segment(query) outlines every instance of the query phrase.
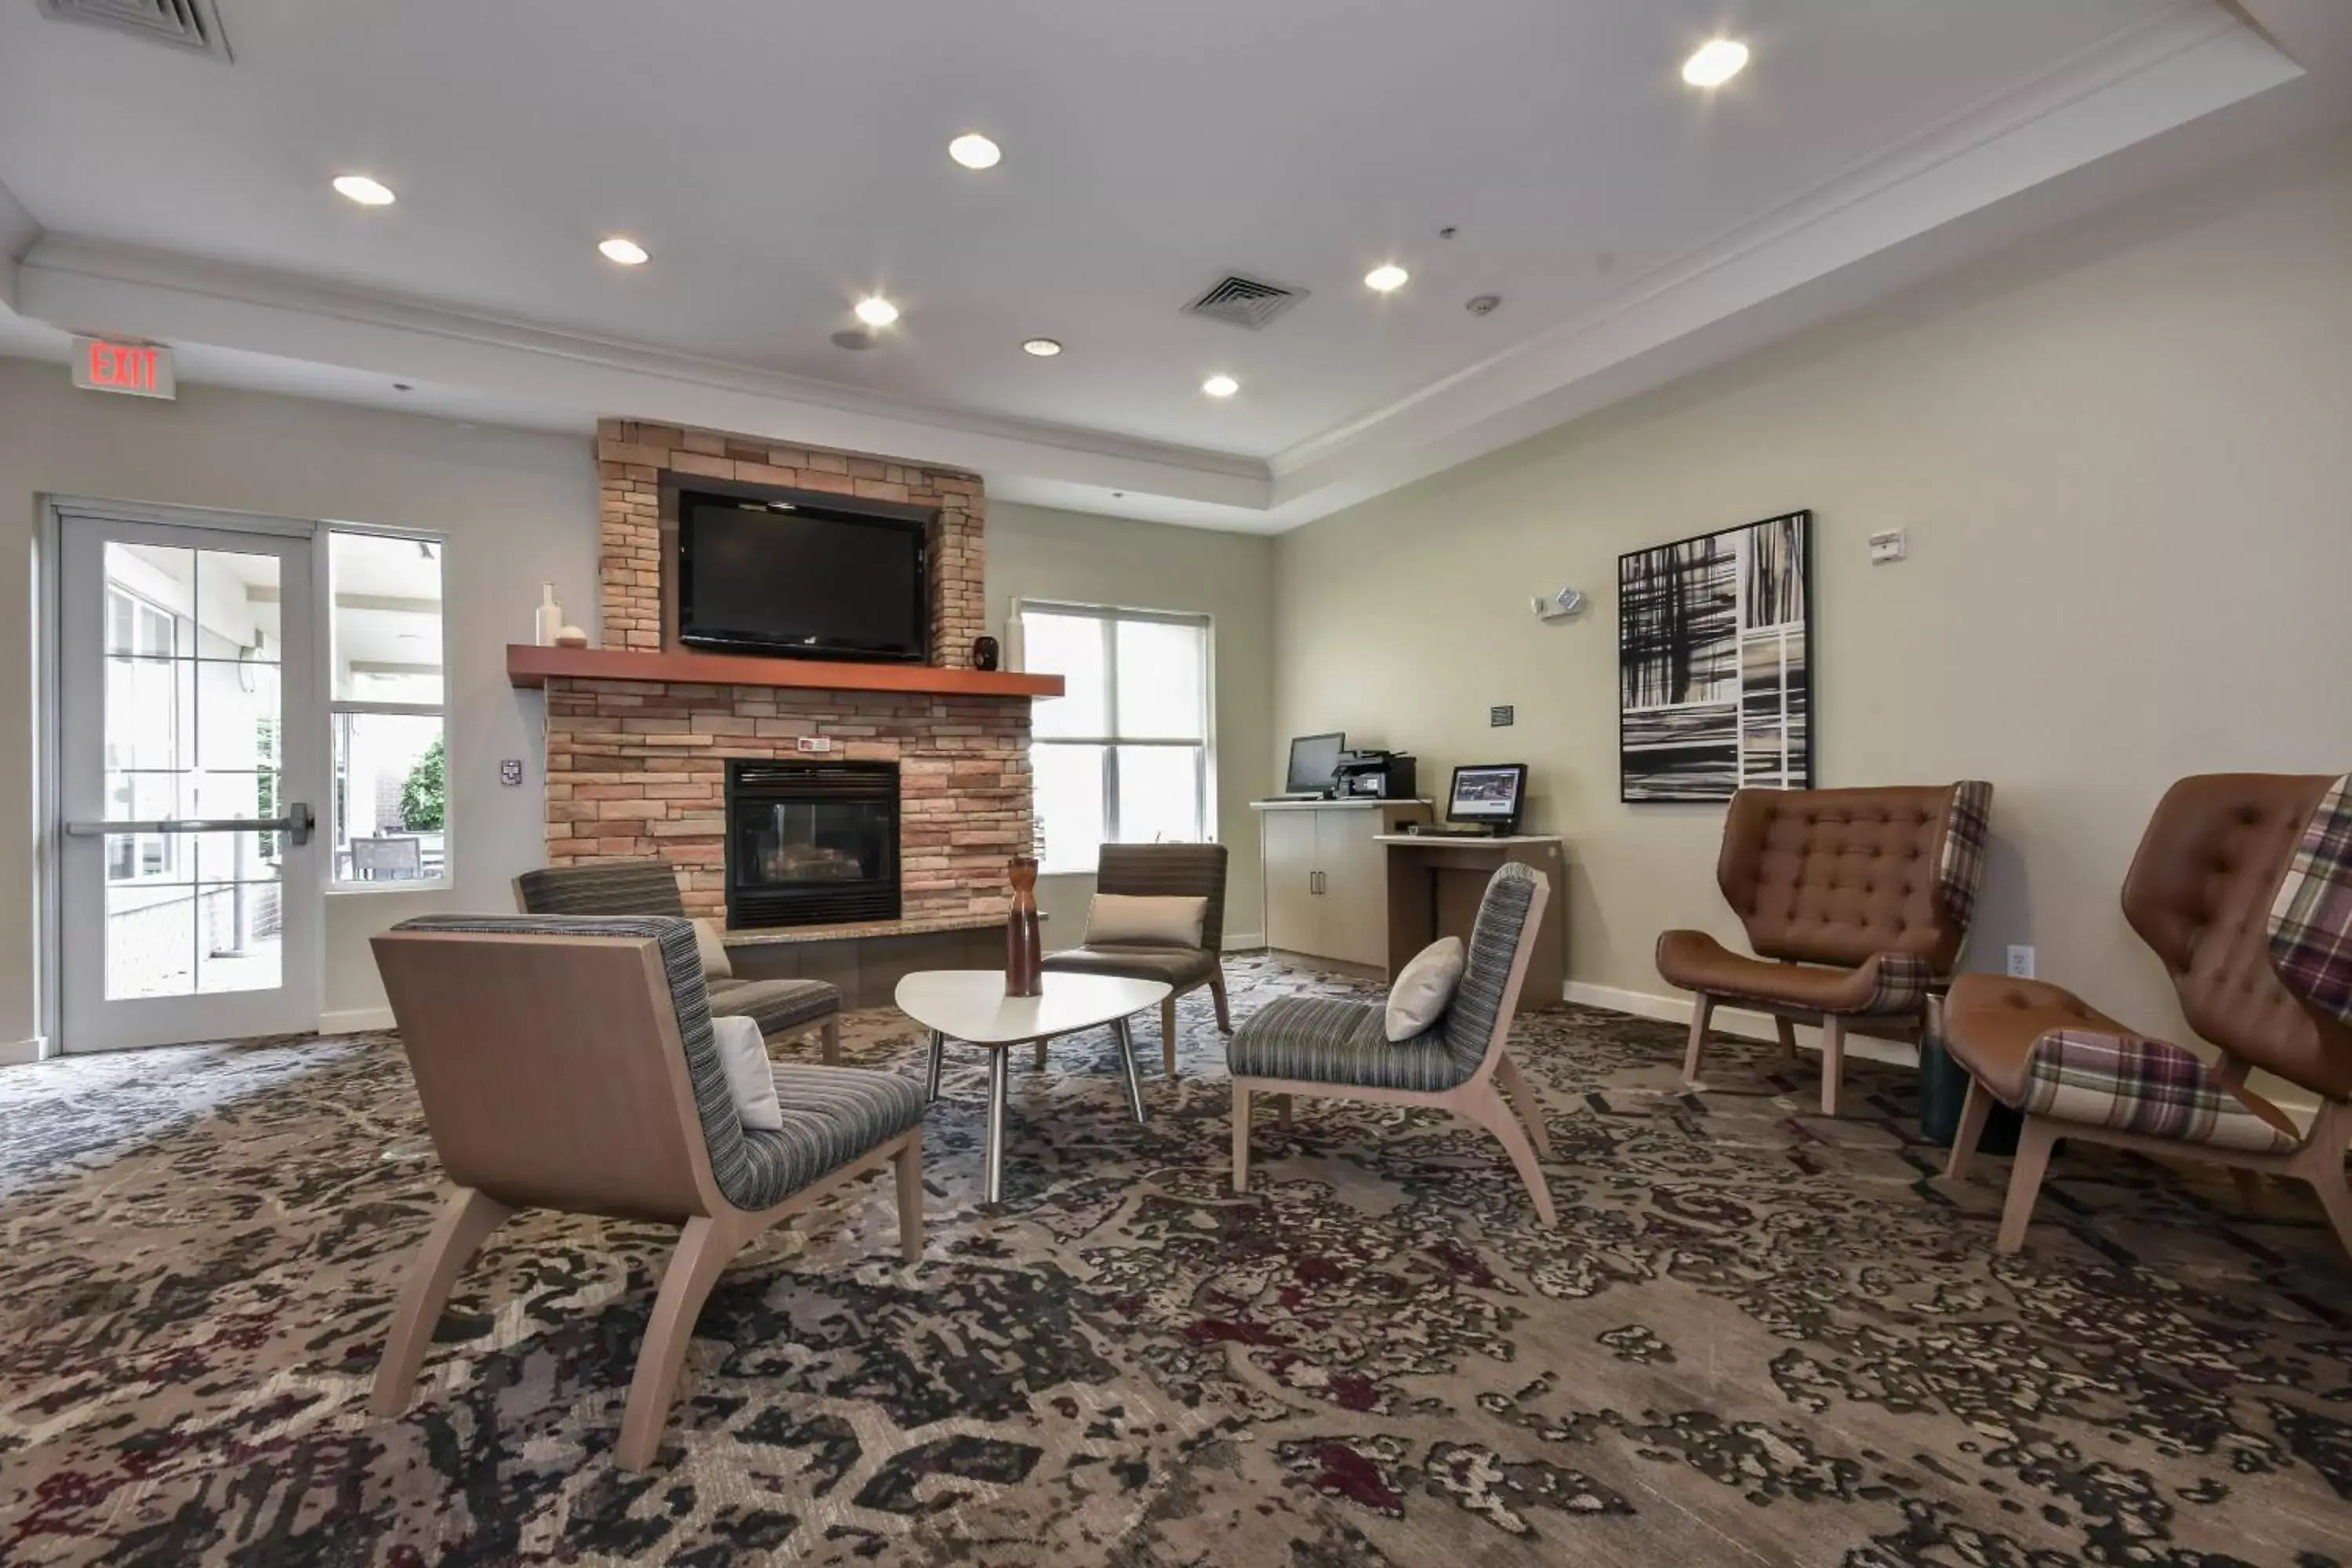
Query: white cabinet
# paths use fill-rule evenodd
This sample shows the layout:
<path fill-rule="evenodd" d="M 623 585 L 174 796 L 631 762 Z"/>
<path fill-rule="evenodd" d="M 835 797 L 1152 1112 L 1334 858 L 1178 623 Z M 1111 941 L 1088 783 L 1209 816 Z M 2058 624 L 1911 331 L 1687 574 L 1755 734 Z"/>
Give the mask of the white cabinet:
<path fill-rule="evenodd" d="M 1388 956 L 1387 859 L 1378 836 L 1430 817 L 1429 805 L 1420 802 L 1257 802 L 1261 827 L 1266 944 L 1270 948 L 1373 969 L 1383 968 Z"/>

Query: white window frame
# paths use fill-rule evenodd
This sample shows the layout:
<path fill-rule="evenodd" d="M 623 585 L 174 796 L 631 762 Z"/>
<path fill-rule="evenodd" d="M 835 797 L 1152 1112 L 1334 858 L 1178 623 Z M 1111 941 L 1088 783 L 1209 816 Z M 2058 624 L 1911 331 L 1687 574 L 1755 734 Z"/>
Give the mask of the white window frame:
<path fill-rule="evenodd" d="M 1217 803 L 1215 618 L 1210 614 L 1041 599 L 1014 598 L 1010 604 L 1006 627 L 1014 668 L 1025 668 L 1025 616 L 1032 613 L 1098 621 L 1104 640 L 1105 711 L 1113 732 L 1108 735 L 1041 737 L 1032 732 L 1031 748 L 1088 745 L 1103 748 L 1102 818 L 1107 843 L 1118 843 L 1118 749 L 1123 746 L 1197 747 L 1200 756 L 1196 770 L 1197 810 L 1203 842 L 1218 842 Z M 1201 739 L 1132 738 L 1117 735 L 1118 679 L 1116 628 L 1122 622 L 1166 624 L 1197 628 L 1202 632 Z M 1046 873 L 1056 875 L 1093 874 L 1091 863 L 1082 868 L 1066 866 Z"/>
<path fill-rule="evenodd" d="M 327 798 L 320 826 L 328 841 L 325 873 L 328 898 L 428 892 L 452 889 L 458 851 L 456 750 L 450 718 L 453 680 L 452 628 L 448 607 L 450 540 L 446 533 L 324 520 L 316 526 L 314 591 L 325 670 L 318 687 L 323 697 L 325 721 L 320 731 L 327 749 L 324 776 Z M 381 702 L 334 698 L 335 651 L 333 536 L 338 533 L 421 542 L 434 546 L 440 573 L 442 695 L 438 704 Z M 341 878 L 336 864 L 340 781 L 335 771 L 340 722 L 345 714 L 439 718 L 445 758 L 445 792 L 442 862 L 438 876 L 413 880 L 363 881 Z"/>

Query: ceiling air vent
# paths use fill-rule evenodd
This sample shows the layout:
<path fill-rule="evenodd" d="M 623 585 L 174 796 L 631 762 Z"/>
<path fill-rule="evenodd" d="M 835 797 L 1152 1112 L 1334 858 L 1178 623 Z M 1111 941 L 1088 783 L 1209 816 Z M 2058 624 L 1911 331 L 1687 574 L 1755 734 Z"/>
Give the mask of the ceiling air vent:
<path fill-rule="evenodd" d="M 1184 312 L 1255 331 L 1260 330 L 1307 295 L 1307 290 L 1234 275 L 1227 276 L 1182 309 Z"/>
<path fill-rule="evenodd" d="M 228 61 L 231 58 L 214 0 L 39 0 L 41 11 L 57 19 L 89 23 Z"/>

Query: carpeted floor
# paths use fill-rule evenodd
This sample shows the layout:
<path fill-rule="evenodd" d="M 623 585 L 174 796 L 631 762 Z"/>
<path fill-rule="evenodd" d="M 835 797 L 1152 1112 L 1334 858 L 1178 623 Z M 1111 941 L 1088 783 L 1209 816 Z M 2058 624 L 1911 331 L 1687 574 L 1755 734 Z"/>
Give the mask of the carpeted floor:
<path fill-rule="evenodd" d="M 185 1048 L 0 1071 L 0 1562 L 163 1563 L 836 1563 L 1128 1565 L 1517 1564 L 2326 1564 L 2352 1562 L 2352 1271 L 2298 1192 L 2251 1220 L 2227 1188 L 2127 1157 L 2062 1150 L 2027 1252 L 2003 1260 L 1989 1251 L 2005 1161 L 1946 1194 L 1917 1139 L 1909 1075 L 1860 1064 L 1847 1119 L 1822 1121 L 1810 1064 L 1783 1077 L 1769 1047 L 1722 1047 L 1706 1092 L 1681 1089 L 1678 1028 L 1583 1009 L 1521 1020 L 1517 1048 L 1549 1118 L 1560 1227 L 1541 1229 L 1496 1145 L 1423 1114 L 1306 1103 L 1290 1134 L 1261 1117 L 1252 1193 L 1228 1191 L 1229 1102 L 1220 1040 L 1199 997 L 1187 1000 L 1181 1081 L 1148 1080 L 1149 1126 L 1131 1122 L 1104 1034 L 1062 1042 L 1045 1074 L 1016 1068 L 1005 1208 L 977 1207 L 982 1057 L 961 1050 L 930 1123 L 927 1256 L 900 1265 L 886 1180 L 743 1254 L 704 1312 L 661 1468 L 632 1478 L 607 1461 L 667 1236 L 659 1227 L 530 1216 L 497 1235 L 462 1284 L 407 1415 L 371 1419 L 364 1394 L 404 1262 L 434 1212 L 436 1176 L 403 1058 L 387 1037 Z M 903 1018 L 870 1012 L 846 1028 L 853 1059 L 912 1076 L 921 1051 Z M 1348 986 L 1248 959 L 1233 964 L 1239 1016 L 1282 991 Z"/>

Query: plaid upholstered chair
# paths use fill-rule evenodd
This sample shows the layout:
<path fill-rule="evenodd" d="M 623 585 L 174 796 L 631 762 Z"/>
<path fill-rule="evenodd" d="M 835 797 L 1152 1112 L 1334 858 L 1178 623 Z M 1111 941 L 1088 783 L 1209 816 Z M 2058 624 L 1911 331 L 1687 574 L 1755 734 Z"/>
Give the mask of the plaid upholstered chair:
<path fill-rule="evenodd" d="M 1240 1027 L 1227 1046 L 1233 1089 L 1233 1181 L 1235 1191 L 1246 1191 L 1253 1095 L 1275 1094 L 1286 1124 L 1293 1095 L 1306 1095 L 1449 1110 L 1487 1130 L 1504 1144 L 1545 1226 L 1555 1223 L 1554 1205 L 1538 1160 L 1551 1154 L 1539 1108 L 1507 1047 L 1507 1036 L 1549 890 L 1546 880 L 1526 865 L 1500 867 L 1490 880 L 1475 921 L 1464 973 L 1447 1012 L 1422 1036 L 1396 1044 L 1387 1040 L 1383 1004 L 1287 995 L 1263 1007 Z M 1497 1081 L 1517 1104 L 1517 1122 L 1496 1089 Z"/>
<path fill-rule="evenodd" d="M 1232 1033 L 1221 952 L 1227 860 L 1226 847 L 1217 844 L 1105 844 L 1099 851 L 1097 892 L 1119 896 L 1205 898 L 1207 904 L 1198 948 L 1130 943 L 1084 945 L 1047 955 L 1042 964 L 1047 970 L 1168 982 L 1172 989 L 1161 1005 L 1164 1072 L 1172 1079 L 1177 1074 L 1177 997 L 1205 986 L 1212 994 L 1219 1029 Z M 1040 1066 L 1045 1058 L 1043 1042 L 1037 1049 Z"/>
<path fill-rule="evenodd" d="M 1794 1059 L 1796 1022 L 1818 1023 L 1822 1028 L 1823 1114 L 1839 1114 L 1845 1040 L 1850 1032 L 1911 1041 L 1921 1036 L 1926 1001 L 1956 968 L 1968 933 L 1982 863 L 1992 785 L 1970 781 L 1944 785 L 1791 791 L 1743 788 L 1727 809 L 1717 879 L 1758 957 L 1735 953 L 1704 931 L 1669 930 L 1657 940 L 1656 965 L 1668 984 L 1696 993 L 1683 1077 L 1697 1083 L 1705 1034 L 1719 1002 L 1774 1016 L 1783 1054 Z"/>
<path fill-rule="evenodd" d="M 614 860 L 534 869 L 514 879 L 517 909 L 532 915 L 656 915 L 684 919 L 685 911 L 673 868 L 660 860 Z M 750 1016 L 772 1044 L 818 1030 L 824 1063 L 838 1064 L 841 994 L 832 984 L 813 979 L 719 979 L 709 982 L 709 1003 L 714 1015 Z"/>
<path fill-rule="evenodd" d="M 2344 1247 L 2352 1253 L 2352 1193 L 2347 1193 L 2344 1152 L 2352 1137 L 2352 779 L 2237 773 L 2184 778 L 2167 791 L 2147 829 L 2123 886 L 2124 914 L 2171 975 L 2189 1026 L 2221 1053 L 2217 1061 L 2130 1028 L 2057 985 L 1996 975 L 1963 975 L 1951 985 L 1937 1027 L 1946 1048 L 1972 1076 L 1947 1178 L 1964 1179 L 1993 1101 L 2024 1115 L 1997 1245 L 2005 1253 L 2021 1247 L 2054 1143 L 2074 1138 L 2230 1166 L 2251 1206 L 2265 1171 L 2309 1183 Z M 2305 1129 L 2246 1082 L 2259 1068 L 2318 1098 L 2317 1116 Z"/>
<path fill-rule="evenodd" d="M 772 1066 L 784 1122 L 780 1131 L 743 1127 L 717 1045 L 693 929 L 682 919 L 430 917 L 399 924 L 373 943 L 438 1158 L 454 1188 L 405 1281 L 373 1386 L 373 1409 L 388 1416 L 405 1408 L 443 1308 L 465 1264 L 502 1221 L 525 1207 L 680 1225 L 683 1234 L 665 1269 L 631 1384 L 615 1457 L 624 1468 L 641 1470 L 654 1459 L 697 1317 L 724 1267 L 747 1242 L 846 1183 L 895 1163 L 901 1252 L 911 1262 L 921 1253 L 921 1086 L 888 1072 L 801 1065 Z"/>

